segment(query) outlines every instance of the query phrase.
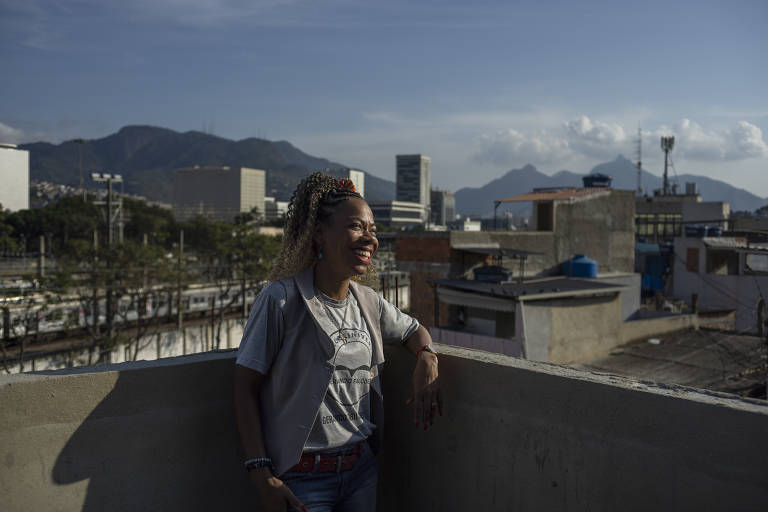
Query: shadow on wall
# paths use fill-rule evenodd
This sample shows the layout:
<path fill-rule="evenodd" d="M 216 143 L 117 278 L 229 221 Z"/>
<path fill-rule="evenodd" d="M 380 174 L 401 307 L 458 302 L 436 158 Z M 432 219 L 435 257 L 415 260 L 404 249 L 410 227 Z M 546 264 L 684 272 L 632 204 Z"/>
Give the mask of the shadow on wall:
<path fill-rule="evenodd" d="M 58 485 L 66 485 L 89 479 L 82 511 L 121 510 L 226 510 L 239 509 L 258 510 L 257 501 L 242 465 L 243 456 L 235 426 L 231 397 L 233 371 L 224 367 L 212 372 L 211 361 L 188 365 L 151 367 L 121 373 L 113 389 L 88 415 L 71 436 L 59 454 L 52 471 L 52 480 Z M 228 358 L 213 364 L 233 367 L 233 360 Z"/>

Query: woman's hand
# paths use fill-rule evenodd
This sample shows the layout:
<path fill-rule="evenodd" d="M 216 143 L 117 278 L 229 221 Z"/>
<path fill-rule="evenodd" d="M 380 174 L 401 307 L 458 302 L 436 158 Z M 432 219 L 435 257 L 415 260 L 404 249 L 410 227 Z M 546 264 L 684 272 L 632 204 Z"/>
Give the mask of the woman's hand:
<path fill-rule="evenodd" d="M 292 506 L 301 511 L 307 512 L 307 508 L 298 499 L 288 487 L 278 478 L 272 475 L 267 469 L 261 470 L 251 470 L 251 480 L 254 486 L 257 488 L 264 512 L 286 512 L 288 505 Z"/>
<path fill-rule="evenodd" d="M 421 422 L 425 430 L 433 424 L 436 412 L 442 416 L 443 405 L 438 380 L 438 367 L 437 356 L 431 352 L 422 349 L 419 353 L 412 380 L 412 393 L 405 405 L 414 404 L 414 422 L 417 426 Z"/>

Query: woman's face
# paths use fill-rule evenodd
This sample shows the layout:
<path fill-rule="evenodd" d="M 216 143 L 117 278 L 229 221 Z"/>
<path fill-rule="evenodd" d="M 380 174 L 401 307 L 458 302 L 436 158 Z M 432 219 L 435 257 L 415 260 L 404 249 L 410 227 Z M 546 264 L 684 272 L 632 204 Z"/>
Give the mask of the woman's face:
<path fill-rule="evenodd" d="M 338 204 L 333 214 L 324 222 L 319 224 L 316 241 L 317 247 L 323 252 L 323 257 L 318 264 L 318 268 L 327 271 L 340 278 L 346 278 L 365 273 L 378 247 L 373 215 L 371 209 L 364 200 L 356 198 L 350 198 Z"/>

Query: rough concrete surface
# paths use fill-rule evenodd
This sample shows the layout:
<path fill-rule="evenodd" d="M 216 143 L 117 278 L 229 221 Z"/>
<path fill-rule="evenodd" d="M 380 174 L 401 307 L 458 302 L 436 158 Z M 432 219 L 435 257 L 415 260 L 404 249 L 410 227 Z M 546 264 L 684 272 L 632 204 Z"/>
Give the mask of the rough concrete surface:
<path fill-rule="evenodd" d="M 763 403 L 671 386 L 663 387 L 465 349 L 441 347 L 440 363 L 445 404 L 444 414 L 427 433 L 412 424 L 412 411 L 404 405 L 410 386 L 414 358 L 400 347 L 387 347 L 384 386 L 386 399 L 385 452 L 381 458 L 379 511 L 551 510 L 763 510 L 768 500 L 764 460 L 768 449 L 768 407 Z M 231 392 L 234 352 L 204 356 L 189 356 L 148 363 L 124 363 L 96 373 L 60 372 L 50 374 L 0 377 L 0 492 L 3 510 L 259 510 L 256 497 L 249 487 L 233 419 Z"/>

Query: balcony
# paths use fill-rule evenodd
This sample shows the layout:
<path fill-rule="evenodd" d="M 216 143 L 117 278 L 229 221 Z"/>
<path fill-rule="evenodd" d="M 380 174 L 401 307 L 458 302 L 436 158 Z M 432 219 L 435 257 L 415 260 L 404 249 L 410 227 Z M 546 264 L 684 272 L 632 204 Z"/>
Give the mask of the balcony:
<path fill-rule="evenodd" d="M 441 375 L 446 398 L 445 416 L 428 432 L 415 428 L 403 403 L 408 394 L 413 357 L 398 347 L 387 347 L 384 386 L 387 403 L 385 451 L 381 461 L 379 511 L 554 510 L 764 510 L 768 500 L 768 480 L 765 457 L 768 452 L 768 406 L 763 402 L 672 386 L 661 386 L 470 350 L 441 346 Z M 234 351 L 225 351 L 147 362 L 0 377 L 0 493 L 5 511 L 50 510 L 259 510 L 255 494 L 249 486 L 233 418 L 231 397 Z"/>

